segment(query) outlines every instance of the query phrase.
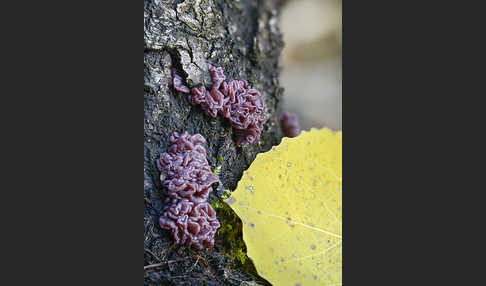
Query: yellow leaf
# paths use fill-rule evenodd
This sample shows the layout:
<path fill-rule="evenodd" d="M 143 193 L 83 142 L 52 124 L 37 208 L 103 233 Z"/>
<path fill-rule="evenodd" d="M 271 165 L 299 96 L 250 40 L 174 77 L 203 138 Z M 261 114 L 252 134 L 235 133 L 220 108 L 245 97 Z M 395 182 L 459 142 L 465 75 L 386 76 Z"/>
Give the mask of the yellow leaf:
<path fill-rule="evenodd" d="M 284 138 L 280 144 L 268 152 L 259 154 L 248 170 L 244 174 L 236 189 L 226 201 L 243 221 L 243 238 L 247 246 L 247 255 L 252 259 L 259 274 L 275 286 L 288 285 L 342 285 L 342 132 L 333 133 L 330 129 L 317 130 L 313 129 L 309 132 L 302 132 L 297 138 Z"/>

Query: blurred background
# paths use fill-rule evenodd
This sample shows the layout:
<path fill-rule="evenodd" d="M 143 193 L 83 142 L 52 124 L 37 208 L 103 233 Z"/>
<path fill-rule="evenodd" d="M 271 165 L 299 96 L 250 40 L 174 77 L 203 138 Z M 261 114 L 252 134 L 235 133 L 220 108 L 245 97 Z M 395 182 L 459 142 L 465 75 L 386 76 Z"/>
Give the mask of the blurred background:
<path fill-rule="evenodd" d="M 325 127 L 335 130 L 342 130 L 342 79 L 341 75 L 342 35 L 342 17 L 341 0 L 287 0 L 283 6 L 279 23 L 285 44 L 282 54 L 281 64 L 282 68 L 281 77 L 281 85 L 285 88 L 284 99 L 284 109 L 297 114 L 302 130 L 308 130 L 312 127 L 320 128 Z"/>

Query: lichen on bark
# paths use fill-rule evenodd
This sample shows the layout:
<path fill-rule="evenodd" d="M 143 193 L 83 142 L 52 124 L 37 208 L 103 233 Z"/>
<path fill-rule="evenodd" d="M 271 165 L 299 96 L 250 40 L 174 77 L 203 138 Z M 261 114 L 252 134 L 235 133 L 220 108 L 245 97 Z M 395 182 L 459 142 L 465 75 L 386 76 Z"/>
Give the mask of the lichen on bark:
<path fill-rule="evenodd" d="M 244 257 L 244 244 L 241 239 L 241 226 L 238 219 L 232 212 L 221 205 L 220 200 L 224 190 L 234 190 L 239 179 L 258 153 L 266 151 L 280 142 L 282 135 L 278 118 L 283 90 L 279 84 L 279 58 L 283 43 L 277 26 L 278 8 L 272 1 L 254 0 L 144 0 L 144 7 L 144 266 L 144 285 L 226 285 L 250 285 L 247 283 L 263 283 Z M 156 166 L 156 160 L 169 146 L 169 135 L 173 132 L 182 132 L 186 130 L 192 134 L 201 133 L 207 140 L 207 158 L 211 168 L 218 168 L 221 185 L 211 193 L 209 201 L 215 208 L 222 225 L 221 232 L 216 234 L 214 249 L 200 251 L 175 245 L 169 232 L 160 228 L 157 223 L 168 191 L 160 183 L 160 173 Z M 183 77 L 188 85 L 211 85 L 208 63 L 222 67 L 228 77 L 247 80 L 252 86 L 261 92 L 265 105 L 264 115 L 266 123 L 259 143 L 241 148 L 236 146 L 231 125 L 222 118 L 210 118 L 197 106 L 193 106 L 172 88 L 172 68 Z"/>

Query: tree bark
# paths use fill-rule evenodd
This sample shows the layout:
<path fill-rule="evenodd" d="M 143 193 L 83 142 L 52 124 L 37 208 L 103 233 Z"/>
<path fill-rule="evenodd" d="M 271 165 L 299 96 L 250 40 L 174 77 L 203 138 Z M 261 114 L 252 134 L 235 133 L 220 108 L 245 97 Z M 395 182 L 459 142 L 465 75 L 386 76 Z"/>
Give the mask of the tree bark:
<path fill-rule="evenodd" d="M 228 237 L 216 234 L 215 248 L 199 251 L 183 246 L 175 245 L 169 231 L 160 229 L 158 222 L 168 190 L 161 186 L 156 160 L 169 146 L 169 136 L 173 131 L 182 132 L 186 130 L 191 134 L 200 133 L 206 138 L 207 159 L 212 168 L 220 167 L 220 186 L 211 193 L 209 202 L 216 202 L 223 194 L 223 190 L 234 190 L 243 172 L 247 169 L 258 153 L 263 152 L 280 143 L 282 134 L 278 120 L 283 89 L 279 84 L 279 58 L 283 43 L 277 25 L 278 1 L 248 0 L 144 0 L 144 285 L 245 285 L 266 284 L 253 269 L 228 256 L 230 246 L 242 240 L 240 231 L 234 241 L 228 241 Z M 192 106 L 185 96 L 175 91 L 171 83 L 171 72 L 173 68 L 184 78 L 190 87 L 202 84 L 207 87 L 211 85 L 208 64 L 222 67 L 227 78 L 246 80 L 261 93 L 265 103 L 264 115 L 267 120 L 259 143 L 243 147 L 236 147 L 232 128 L 225 118 L 218 117 L 213 119 L 205 115 L 199 106 Z M 222 215 L 220 219 L 222 227 L 231 223 L 235 229 L 239 227 L 237 219 Z"/>

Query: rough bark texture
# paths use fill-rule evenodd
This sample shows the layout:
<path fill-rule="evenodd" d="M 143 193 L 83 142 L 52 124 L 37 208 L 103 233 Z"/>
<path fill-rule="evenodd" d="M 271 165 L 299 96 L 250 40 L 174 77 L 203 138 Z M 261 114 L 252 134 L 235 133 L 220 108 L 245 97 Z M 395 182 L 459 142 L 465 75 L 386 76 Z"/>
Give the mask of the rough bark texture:
<path fill-rule="evenodd" d="M 266 151 L 280 142 L 282 134 L 278 120 L 283 90 L 279 85 L 279 57 L 283 45 L 277 25 L 278 8 L 275 1 L 251 0 L 144 0 L 144 225 L 144 285 L 245 285 L 266 284 L 257 275 L 251 266 L 231 257 L 229 248 L 241 242 L 241 231 L 238 219 L 216 209 L 223 228 L 226 224 L 230 224 L 235 231 L 231 241 L 225 236 L 216 234 L 215 248 L 199 251 L 183 246 L 175 245 L 169 231 L 160 229 L 158 221 L 168 191 L 161 186 L 155 161 L 169 146 L 169 134 L 186 130 L 192 134 L 199 133 L 206 137 L 208 161 L 212 168 L 220 167 L 219 177 L 222 183 L 210 196 L 209 202 L 217 202 L 225 190 L 234 190 L 243 173 L 254 159 L 257 153 Z M 211 85 L 208 63 L 222 67 L 227 78 L 244 79 L 261 92 L 265 103 L 264 117 L 267 121 L 259 143 L 241 148 L 236 147 L 232 128 L 226 120 L 220 117 L 213 119 L 205 115 L 200 107 L 191 105 L 184 96 L 176 92 L 171 85 L 171 69 L 175 68 L 190 87 L 200 84 Z"/>

